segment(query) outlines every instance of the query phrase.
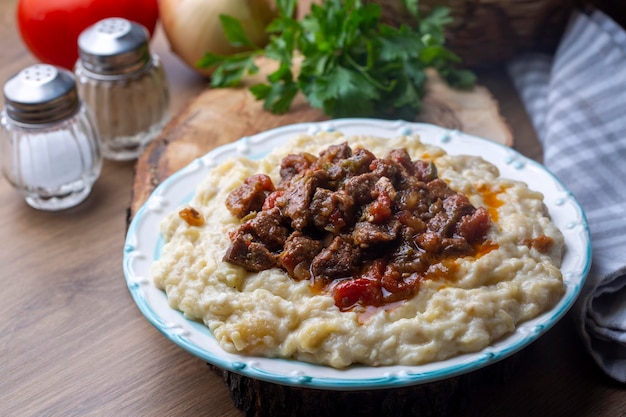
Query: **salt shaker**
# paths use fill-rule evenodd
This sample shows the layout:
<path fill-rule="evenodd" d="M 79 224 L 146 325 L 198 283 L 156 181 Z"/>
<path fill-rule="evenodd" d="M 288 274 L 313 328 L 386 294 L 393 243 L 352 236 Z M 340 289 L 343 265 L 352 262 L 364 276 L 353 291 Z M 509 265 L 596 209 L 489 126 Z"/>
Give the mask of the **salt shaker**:
<path fill-rule="evenodd" d="M 51 65 L 37 64 L 24 69 L 9 79 L 3 87 L 5 105 L 0 114 L 0 158 L 3 176 L 25 197 L 26 202 L 34 208 L 49 211 L 60 210 L 77 205 L 88 196 L 101 171 L 102 159 L 93 122 L 78 95 L 74 75 L 69 71 Z"/>
<path fill-rule="evenodd" d="M 86 103 L 96 123 L 102 154 L 106 159 L 117 160 L 131 160 L 137 158 L 146 146 L 161 130 L 168 118 L 169 94 L 165 72 L 158 56 L 149 52 L 149 36 L 146 28 L 139 24 L 122 18 L 109 18 L 100 21 L 84 30 L 80 35 L 78 40 L 79 58 L 74 68 L 80 96 Z"/>

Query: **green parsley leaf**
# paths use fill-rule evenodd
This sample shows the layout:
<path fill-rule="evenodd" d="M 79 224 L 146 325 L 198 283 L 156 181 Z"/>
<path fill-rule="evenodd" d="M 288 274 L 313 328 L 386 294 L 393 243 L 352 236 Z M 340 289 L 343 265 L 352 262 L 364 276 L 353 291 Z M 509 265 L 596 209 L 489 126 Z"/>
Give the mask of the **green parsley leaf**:
<path fill-rule="evenodd" d="M 243 47 L 256 48 L 256 45 L 249 39 L 244 30 L 239 20 L 228 15 L 221 14 L 219 18 L 225 34 L 227 38 L 232 45 L 236 47 Z"/>
<path fill-rule="evenodd" d="M 281 16 L 293 16 L 295 12 L 295 8 L 297 3 L 297 0 L 296 1 L 292 0 L 276 0 L 276 3 Z"/>
<path fill-rule="evenodd" d="M 212 85 L 216 87 L 230 87 L 238 85 L 243 77 L 246 75 L 250 75 L 258 72 L 258 68 L 252 56 L 240 56 L 240 57 L 224 60 L 215 70 L 212 75 L 211 80 Z"/>
<path fill-rule="evenodd" d="M 257 100 L 263 100 L 265 109 L 275 113 L 287 112 L 299 91 L 303 94 L 311 106 L 322 109 L 324 113 L 332 117 L 364 116 L 413 119 L 421 107 L 426 79 L 426 68 L 431 67 L 437 70 L 450 85 L 461 88 L 472 86 L 475 82 L 475 75 L 469 71 L 457 69 L 460 59 L 445 46 L 444 28 L 451 20 L 448 8 L 437 7 L 423 17 L 418 10 L 418 0 L 403 0 L 406 7 L 416 20 L 415 28 L 404 25 L 392 27 L 382 23 L 380 5 L 359 0 L 325 0 L 320 4 L 313 4 L 309 13 L 301 21 L 293 18 L 297 0 L 276 0 L 279 16 L 265 28 L 271 39 L 264 48 L 259 48 L 248 39 L 240 22 L 229 16 L 220 16 L 223 29 L 232 45 L 248 49 L 231 56 L 223 56 L 207 53 L 197 64 L 203 68 L 214 68 L 211 84 L 216 87 L 236 86 L 247 75 L 259 71 L 253 60 L 262 55 L 279 63 L 278 68 L 267 76 L 267 82 L 254 85 L 249 89 Z M 296 75 L 293 68 L 296 56 L 301 63 Z"/>
<path fill-rule="evenodd" d="M 419 12 L 418 9 L 418 0 L 404 0 L 404 4 L 407 9 L 412 16 L 417 17 Z"/>
<path fill-rule="evenodd" d="M 264 108 L 276 114 L 282 114 L 287 112 L 290 108 L 292 102 L 298 92 L 298 87 L 296 83 L 292 81 L 281 81 L 270 84 L 258 84 L 250 88 L 250 90 L 256 98 L 264 100 Z"/>

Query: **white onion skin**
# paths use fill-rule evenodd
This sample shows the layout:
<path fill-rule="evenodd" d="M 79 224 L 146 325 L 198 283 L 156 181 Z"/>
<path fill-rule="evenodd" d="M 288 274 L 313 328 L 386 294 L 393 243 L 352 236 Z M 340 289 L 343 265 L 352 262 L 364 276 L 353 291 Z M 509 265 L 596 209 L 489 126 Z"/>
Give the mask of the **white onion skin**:
<path fill-rule="evenodd" d="M 207 77 L 211 75 L 212 70 L 197 67 L 198 60 L 207 52 L 223 55 L 230 55 L 243 49 L 231 46 L 224 32 L 219 17 L 220 13 L 238 18 L 250 40 L 261 48 L 268 42 L 268 37 L 265 31 L 266 26 L 278 15 L 273 0 L 159 0 L 159 8 L 160 20 L 171 50 L 186 64 L 195 71 Z"/>

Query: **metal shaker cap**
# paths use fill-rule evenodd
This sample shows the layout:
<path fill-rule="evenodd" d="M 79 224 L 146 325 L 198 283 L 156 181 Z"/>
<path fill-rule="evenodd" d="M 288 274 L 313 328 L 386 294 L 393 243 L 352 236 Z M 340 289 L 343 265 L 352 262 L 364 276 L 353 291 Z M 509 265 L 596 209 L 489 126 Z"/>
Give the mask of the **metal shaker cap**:
<path fill-rule="evenodd" d="M 150 61 L 149 42 L 149 34 L 145 27 L 137 23 L 121 18 L 108 18 L 98 22 L 84 30 L 80 35 L 78 39 L 79 56 L 85 69 L 96 74 L 111 75 L 131 73 L 141 69 Z"/>
<path fill-rule="evenodd" d="M 78 109 L 80 104 L 74 76 L 71 72 L 55 66 L 44 64 L 36 64 L 22 70 L 9 79 L 5 84 L 3 90 L 7 115 L 14 121 L 31 124 L 44 124 L 62 120 L 74 114 Z"/>

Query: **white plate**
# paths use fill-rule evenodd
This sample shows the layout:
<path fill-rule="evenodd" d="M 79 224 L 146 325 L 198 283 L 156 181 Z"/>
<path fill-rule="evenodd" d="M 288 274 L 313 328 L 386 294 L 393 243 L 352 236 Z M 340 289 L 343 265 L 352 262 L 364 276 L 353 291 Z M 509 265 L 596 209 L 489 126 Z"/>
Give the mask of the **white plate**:
<path fill-rule="evenodd" d="M 160 185 L 136 214 L 130 225 L 125 243 L 123 267 L 129 289 L 139 308 L 146 318 L 169 339 L 189 352 L 218 367 L 250 377 L 275 383 L 321 389 L 349 390 L 386 388 L 425 383 L 447 378 L 472 371 L 496 362 L 524 348 L 552 327 L 568 310 L 578 296 L 590 266 L 590 241 L 587 223 L 583 211 L 572 195 L 555 176 L 538 163 L 505 146 L 483 139 L 432 125 L 369 119 L 339 119 L 326 122 L 294 124 L 267 131 L 215 149 L 174 174 Z M 525 181 L 532 189 L 542 192 L 553 220 L 564 234 L 566 246 L 562 267 L 566 291 L 559 303 L 550 311 L 530 321 L 521 324 L 512 335 L 477 353 L 458 356 L 447 360 L 419 366 L 391 366 L 377 367 L 355 366 L 342 370 L 290 360 L 243 356 L 224 352 L 205 325 L 185 319 L 181 313 L 169 307 L 165 294 L 154 285 L 149 274 L 151 263 L 159 257 L 162 241 L 159 232 L 159 223 L 165 215 L 191 199 L 195 187 L 205 176 L 210 169 L 231 156 L 242 155 L 253 159 L 262 157 L 270 150 L 300 133 L 312 134 L 320 131 L 340 131 L 347 135 L 364 134 L 382 137 L 392 137 L 400 135 L 419 134 L 423 142 L 439 146 L 451 154 L 465 154 L 480 155 L 497 166 L 503 177 Z"/>

